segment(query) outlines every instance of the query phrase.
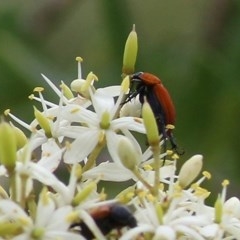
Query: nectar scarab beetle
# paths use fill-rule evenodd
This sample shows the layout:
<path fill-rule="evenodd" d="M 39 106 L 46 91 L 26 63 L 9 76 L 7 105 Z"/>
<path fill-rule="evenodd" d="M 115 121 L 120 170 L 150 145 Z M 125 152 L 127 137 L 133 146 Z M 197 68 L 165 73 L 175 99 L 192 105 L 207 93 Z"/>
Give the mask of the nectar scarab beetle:
<path fill-rule="evenodd" d="M 138 96 L 142 105 L 144 102 L 145 97 L 151 107 L 155 117 L 158 126 L 159 134 L 161 134 L 164 141 L 164 150 L 166 150 L 166 140 L 169 139 L 173 150 L 180 155 L 184 153 L 183 151 L 178 151 L 177 145 L 173 136 L 172 129 L 166 127 L 169 125 L 175 125 L 176 116 L 175 107 L 168 91 L 164 86 L 161 81 L 158 77 L 150 73 L 144 72 L 138 72 L 130 76 L 130 90 L 124 103 L 128 102 L 132 99 Z"/>

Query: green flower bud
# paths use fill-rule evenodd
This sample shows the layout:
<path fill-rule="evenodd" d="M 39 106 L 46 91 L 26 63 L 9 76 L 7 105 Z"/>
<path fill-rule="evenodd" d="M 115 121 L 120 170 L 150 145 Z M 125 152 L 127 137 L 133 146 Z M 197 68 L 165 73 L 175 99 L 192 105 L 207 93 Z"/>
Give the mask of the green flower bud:
<path fill-rule="evenodd" d="M 22 130 L 14 126 L 13 125 L 13 129 L 16 137 L 17 144 L 17 148 L 19 149 L 23 147 L 27 142 L 27 138 L 25 134 L 24 134 Z"/>
<path fill-rule="evenodd" d="M 126 76 L 123 80 L 121 84 L 121 91 L 125 93 L 126 95 L 129 90 L 130 84 L 130 80 L 129 76 Z"/>
<path fill-rule="evenodd" d="M 70 88 L 63 82 L 62 82 L 60 86 L 61 87 L 63 91 L 63 95 L 68 99 L 70 99 L 74 98 L 74 96 Z"/>
<path fill-rule="evenodd" d="M 0 124 L 0 160 L 3 165 L 9 170 L 7 171 L 13 171 L 15 167 L 16 161 L 17 142 L 15 133 L 12 126 L 9 123 L 3 122 L 1 123 Z"/>
<path fill-rule="evenodd" d="M 129 75 L 134 73 L 135 69 L 136 57 L 137 59 L 138 43 L 137 34 L 135 30 L 135 25 L 133 25 L 133 28 L 128 37 L 126 42 L 124 51 L 123 60 L 123 64 L 122 73 L 125 75 Z"/>
<path fill-rule="evenodd" d="M 35 117 L 37 120 L 41 128 L 44 130 L 47 137 L 50 138 L 52 137 L 51 128 L 50 123 L 48 118 L 35 107 L 34 108 L 34 113 Z"/>
<path fill-rule="evenodd" d="M 145 101 L 142 108 L 142 115 L 144 123 L 146 130 L 146 132 L 149 144 L 153 147 L 154 146 L 158 146 L 159 144 L 159 134 L 157 125 L 155 117 L 151 108 L 151 107 L 148 102 Z"/>
<path fill-rule="evenodd" d="M 220 222 L 221 224 L 223 212 L 223 205 L 222 200 L 220 196 L 219 195 L 214 205 L 215 213 L 215 223 L 219 224 Z"/>
<path fill-rule="evenodd" d="M 98 77 L 92 72 L 90 72 L 87 77 L 86 80 L 82 79 L 79 79 L 73 80 L 70 86 L 72 91 L 74 91 L 78 93 L 85 98 L 90 99 L 89 88 L 91 87 L 94 92 L 95 90 L 92 84 L 94 80 L 95 81 L 98 81 Z"/>
<path fill-rule="evenodd" d="M 72 205 L 75 206 L 79 205 L 82 202 L 94 191 L 92 190 L 95 190 L 97 186 L 96 182 L 90 182 L 85 188 L 78 192 L 72 201 Z"/>
<path fill-rule="evenodd" d="M 81 88 L 83 84 L 84 84 L 86 80 L 82 79 L 76 79 L 72 81 L 70 85 L 71 90 L 75 92 L 79 93 L 81 92 Z"/>
<path fill-rule="evenodd" d="M 135 170 L 138 163 L 139 157 L 138 153 L 137 153 L 136 149 L 131 141 L 126 137 L 122 136 L 118 144 L 118 149 L 117 147 L 119 157 L 123 165 L 128 169 L 132 171 L 134 171 Z"/>

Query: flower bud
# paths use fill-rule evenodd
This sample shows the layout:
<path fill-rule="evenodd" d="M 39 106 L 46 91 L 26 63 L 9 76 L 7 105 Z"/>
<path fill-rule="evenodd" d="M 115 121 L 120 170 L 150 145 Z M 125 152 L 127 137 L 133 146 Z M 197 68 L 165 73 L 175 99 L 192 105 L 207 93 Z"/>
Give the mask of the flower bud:
<path fill-rule="evenodd" d="M 63 94 L 67 99 L 71 99 L 75 97 L 74 96 L 70 88 L 63 82 L 62 82 L 60 86 L 62 88 Z"/>
<path fill-rule="evenodd" d="M 151 107 L 148 102 L 145 101 L 142 108 L 142 115 L 147 136 L 150 146 L 154 146 L 159 145 L 159 134 L 157 125 L 155 117 L 151 108 Z"/>
<path fill-rule="evenodd" d="M 35 117 L 37 120 L 41 128 L 45 131 L 45 135 L 49 138 L 53 137 L 52 136 L 50 123 L 48 118 L 35 107 L 34 108 L 34 113 Z"/>
<path fill-rule="evenodd" d="M 27 138 L 25 134 L 24 134 L 22 130 L 14 126 L 13 125 L 13 130 L 15 134 L 17 143 L 17 149 L 19 149 L 23 147 L 27 142 Z"/>
<path fill-rule="evenodd" d="M 240 217 L 240 200 L 236 197 L 231 197 L 231 198 L 227 200 L 224 204 L 224 213 L 231 216 L 235 217 L 239 219 Z"/>
<path fill-rule="evenodd" d="M 135 69 L 135 65 L 137 56 L 138 46 L 137 34 L 135 30 L 135 25 L 133 25 L 133 28 L 128 37 L 126 42 L 124 51 L 123 60 L 123 64 L 122 73 L 125 75 L 129 75 L 134 73 Z"/>
<path fill-rule="evenodd" d="M 222 219 L 223 211 L 223 205 L 221 197 L 219 196 L 216 201 L 214 205 L 215 213 L 215 220 L 214 218 L 215 223 L 219 223 L 217 224 L 221 223 Z"/>
<path fill-rule="evenodd" d="M 76 79 L 72 81 L 70 87 L 72 91 L 79 93 L 81 92 L 81 88 L 83 84 L 84 84 L 86 80 L 82 79 Z"/>
<path fill-rule="evenodd" d="M 129 90 L 130 84 L 130 80 L 129 76 L 128 76 L 124 77 L 124 79 L 122 80 L 121 87 L 121 91 L 123 91 L 126 95 Z"/>
<path fill-rule="evenodd" d="M 187 187 L 190 183 L 191 184 L 194 180 L 199 174 L 202 168 L 202 159 L 203 159 L 202 155 L 195 155 L 185 162 L 181 168 L 179 175 L 179 185 L 183 188 Z"/>
<path fill-rule="evenodd" d="M 90 182 L 85 188 L 78 192 L 72 201 L 72 205 L 75 206 L 79 205 L 79 204 L 87 198 L 93 191 L 94 190 L 95 190 L 97 186 L 96 182 Z"/>
<path fill-rule="evenodd" d="M 93 81 L 98 81 L 98 78 L 94 73 L 90 72 L 87 77 L 86 80 L 82 79 L 77 79 L 73 81 L 72 80 L 71 86 L 71 90 L 76 92 L 78 93 L 85 98 L 90 99 L 89 88 L 92 87 L 94 91 L 94 89 L 92 85 Z"/>
<path fill-rule="evenodd" d="M 2 164 L 6 167 L 8 171 L 13 171 L 15 167 L 16 161 L 17 142 L 15 133 L 14 132 L 13 128 L 9 123 L 3 122 L 1 123 L 0 124 L 0 160 Z"/>
<path fill-rule="evenodd" d="M 123 165 L 128 169 L 132 171 L 134 171 L 138 163 L 139 159 L 138 153 L 137 153 L 136 149 L 131 141 L 126 137 L 122 136 L 119 141 L 117 149 L 119 157 Z"/>

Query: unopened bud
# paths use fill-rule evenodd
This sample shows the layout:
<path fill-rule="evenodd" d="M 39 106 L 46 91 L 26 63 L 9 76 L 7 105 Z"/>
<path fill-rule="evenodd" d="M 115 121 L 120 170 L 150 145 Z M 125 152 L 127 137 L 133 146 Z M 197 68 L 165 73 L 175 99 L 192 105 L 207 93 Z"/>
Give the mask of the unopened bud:
<path fill-rule="evenodd" d="M 223 205 L 221 197 L 219 196 L 216 201 L 214 205 L 215 213 L 215 220 L 214 218 L 215 223 L 219 224 L 220 222 L 221 224 L 223 212 Z"/>
<path fill-rule="evenodd" d="M 22 130 L 14 126 L 13 125 L 13 129 L 16 137 L 17 145 L 17 149 L 19 149 L 23 147 L 27 142 L 27 138 L 25 134 L 24 134 Z"/>
<path fill-rule="evenodd" d="M 148 140 L 148 142 L 150 145 L 151 146 L 155 146 L 159 145 L 159 134 L 157 125 L 155 117 L 151 108 L 151 107 L 148 102 L 145 101 L 142 108 L 142 115 L 147 136 Z"/>
<path fill-rule="evenodd" d="M 129 75 L 134 73 L 135 69 L 136 57 L 137 59 L 138 43 L 137 34 L 135 30 L 135 25 L 133 25 L 133 28 L 128 37 L 126 42 L 124 51 L 123 60 L 123 64 L 122 73 L 125 75 Z"/>
<path fill-rule="evenodd" d="M 118 146 L 117 148 L 119 157 L 123 165 L 128 169 L 132 171 L 134 171 L 135 170 L 139 160 L 139 155 L 136 150 L 136 149 L 131 141 L 126 137 L 122 136 L 120 140 L 119 141 Z"/>
<path fill-rule="evenodd" d="M 16 161 L 17 142 L 15 133 L 12 126 L 9 123 L 3 122 L 1 123 L 0 124 L 0 160 L 2 164 L 6 167 L 8 171 L 13 171 L 15 167 Z"/>
<path fill-rule="evenodd" d="M 90 182 L 85 188 L 78 192 L 72 201 L 72 205 L 75 206 L 79 205 L 79 204 L 87 198 L 93 191 L 94 190 L 95 190 L 97 186 L 96 182 Z"/>
<path fill-rule="evenodd" d="M 70 88 L 63 82 L 62 82 L 60 86 L 62 88 L 63 94 L 67 99 L 71 99 L 75 97 L 74 96 Z"/>
<path fill-rule="evenodd" d="M 231 197 L 231 198 L 227 200 L 224 204 L 224 213 L 228 215 L 236 217 L 238 220 L 240 217 L 240 200 L 236 197 Z"/>
<path fill-rule="evenodd" d="M 195 155 L 185 162 L 181 168 L 179 175 L 179 185 L 183 188 L 187 187 L 190 183 L 191 184 L 194 180 L 199 174 L 202 168 L 202 162 L 203 156 L 201 155 Z"/>
<path fill-rule="evenodd" d="M 41 128 L 45 131 L 45 135 L 49 138 L 53 137 L 52 136 L 50 123 L 48 118 L 35 107 L 34 108 L 34 113 L 35 117 L 37 120 Z"/>

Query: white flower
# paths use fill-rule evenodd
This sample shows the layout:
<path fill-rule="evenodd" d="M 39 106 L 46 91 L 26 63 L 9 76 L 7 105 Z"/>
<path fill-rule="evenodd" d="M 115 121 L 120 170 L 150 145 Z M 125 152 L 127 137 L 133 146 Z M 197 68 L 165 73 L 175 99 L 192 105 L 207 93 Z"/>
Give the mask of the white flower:
<path fill-rule="evenodd" d="M 72 163 L 79 162 L 85 159 L 94 149 L 97 145 L 102 143 L 102 141 L 106 141 L 107 148 L 113 160 L 119 164 L 120 164 L 120 160 L 117 153 L 117 145 L 120 135 L 116 133 L 120 131 L 129 137 L 133 138 L 129 131 L 130 130 L 144 133 L 144 127 L 142 123 L 136 120 L 132 117 L 113 118 L 117 108 L 112 97 L 105 95 L 102 90 L 100 90 L 91 95 L 93 105 L 95 112 L 86 109 L 80 106 L 72 105 L 67 106 L 64 110 L 64 115 L 69 121 L 77 123 L 81 123 L 81 126 L 74 126 L 64 127 L 60 130 L 62 135 L 75 139 L 68 147 L 64 156 L 64 161 L 67 163 Z M 135 138 L 133 141 L 136 142 Z M 138 146 L 136 143 L 136 147 Z"/>
<path fill-rule="evenodd" d="M 16 204 L 10 200 L 0 200 L 1 224 L 11 222 L 14 224 L 21 223 L 22 230 L 17 236 L 17 233 L 12 233 L 12 238 L 10 239 L 19 240 L 34 239 L 38 240 L 63 239 L 77 239 L 81 240 L 85 239 L 78 234 L 75 234 L 69 231 L 69 229 L 71 222 L 68 221 L 68 216 L 72 211 L 72 206 L 64 206 L 57 209 L 52 199 L 48 197 L 46 192 L 43 192 L 40 197 L 37 208 L 35 220 L 33 220 Z M 11 236 L 11 232 L 7 233 Z"/>

